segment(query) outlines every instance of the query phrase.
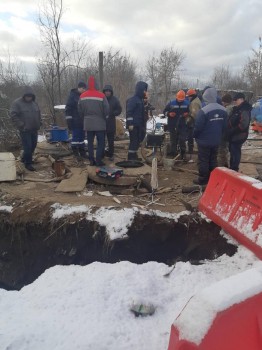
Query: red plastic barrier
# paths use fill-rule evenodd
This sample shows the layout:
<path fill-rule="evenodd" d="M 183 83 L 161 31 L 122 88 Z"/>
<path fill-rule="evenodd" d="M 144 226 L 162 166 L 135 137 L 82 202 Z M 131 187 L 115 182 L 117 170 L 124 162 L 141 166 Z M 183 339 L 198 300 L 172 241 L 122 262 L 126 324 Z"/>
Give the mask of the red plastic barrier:
<path fill-rule="evenodd" d="M 205 191 L 199 202 L 198 208 L 202 212 L 210 219 L 231 235 L 242 244 L 255 253 L 262 260 L 262 182 L 229 169 L 225 168 L 217 168 L 212 171 L 211 176 Z"/>
<path fill-rule="evenodd" d="M 224 311 L 218 313 L 211 327 L 208 331 L 201 343 L 197 345 L 185 339 L 179 339 L 179 330 L 172 324 L 168 350 L 248 350 L 262 350 L 262 293 L 257 295 L 246 300 L 241 303 L 232 306 Z M 199 322 L 201 322 L 201 314 L 199 314 Z"/>

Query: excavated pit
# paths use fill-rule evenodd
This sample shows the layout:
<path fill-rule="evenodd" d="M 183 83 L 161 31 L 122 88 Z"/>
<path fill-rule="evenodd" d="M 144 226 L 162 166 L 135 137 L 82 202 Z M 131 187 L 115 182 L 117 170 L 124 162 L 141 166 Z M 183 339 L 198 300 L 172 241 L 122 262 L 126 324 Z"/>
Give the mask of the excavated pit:
<path fill-rule="evenodd" d="M 213 259 L 224 254 L 233 255 L 238 248 L 230 243 L 219 233 L 221 229 L 213 223 L 209 223 L 201 218 L 196 212 L 189 215 L 182 215 L 175 220 L 155 215 L 146 215 L 137 211 L 125 238 L 112 241 L 107 234 L 105 226 L 100 225 L 95 221 L 88 221 L 83 214 L 74 214 L 54 221 L 50 215 L 50 204 L 42 207 L 30 205 L 30 211 L 24 203 L 10 213 L 0 212 L 0 287 L 10 290 L 19 289 L 32 282 L 48 268 L 57 265 L 68 265 L 73 264 L 86 265 L 96 261 L 110 263 L 114 263 L 125 260 L 140 264 L 150 261 L 162 262 L 171 265 L 178 259 L 196 264 L 205 259 Z"/>

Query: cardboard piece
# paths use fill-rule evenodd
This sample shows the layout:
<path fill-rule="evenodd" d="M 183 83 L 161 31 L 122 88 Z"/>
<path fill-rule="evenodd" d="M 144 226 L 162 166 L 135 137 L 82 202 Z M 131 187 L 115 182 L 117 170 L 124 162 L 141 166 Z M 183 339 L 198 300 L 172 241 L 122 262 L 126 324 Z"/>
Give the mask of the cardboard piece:
<path fill-rule="evenodd" d="M 88 178 L 88 174 L 86 170 L 85 169 L 77 168 L 71 168 L 72 176 L 68 179 L 62 180 L 59 184 L 55 190 L 55 192 L 79 192 L 83 191 L 86 185 Z"/>

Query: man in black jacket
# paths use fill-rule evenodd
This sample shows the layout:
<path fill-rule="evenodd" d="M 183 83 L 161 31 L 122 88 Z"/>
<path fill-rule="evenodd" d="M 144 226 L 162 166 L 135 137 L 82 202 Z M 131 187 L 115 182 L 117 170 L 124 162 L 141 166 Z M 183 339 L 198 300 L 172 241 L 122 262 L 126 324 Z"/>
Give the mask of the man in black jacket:
<path fill-rule="evenodd" d="M 109 104 L 109 115 L 106 121 L 106 133 L 108 144 L 108 150 L 106 150 L 106 156 L 108 156 L 111 162 L 112 161 L 114 160 L 114 140 L 116 129 L 116 117 L 121 114 L 122 110 L 119 100 L 114 94 L 112 85 L 105 85 L 103 89 L 103 92 L 105 95 Z"/>
<path fill-rule="evenodd" d="M 41 124 L 41 115 L 39 107 L 35 100 L 35 95 L 33 91 L 30 87 L 25 87 L 24 91 L 23 96 L 15 100 L 12 104 L 10 112 L 11 118 L 14 124 L 19 131 L 22 143 L 23 149 L 23 155 L 22 160 L 25 165 L 26 169 L 30 171 L 35 171 L 35 169 L 32 165 L 32 156 L 37 145 L 38 134 Z"/>
<path fill-rule="evenodd" d="M 71 90 L 66 104 L 65 113 L 68 128 L 72 133 L 72 137 L 71 146 L 73 153 L 76 157 L 81 157 L 85 159 L 89 159 L 88 158 L 85 151 L 85 145 L 84 141 L 85 137 L 85 133 L 83 127 L 83 118 L 79 115 L 78 110 L 78 104 L 80 96 L 87 88 L 87 85 L 81 81 L 78 83 L 78 87 Z"/>
<path fill-rule="evenodd" d="M 230 155 L 230 169 L 237 171 L 239 170 L 239 166 L 241 158 L 241 149 L 243 144 L 247 139 L 249 131 L 249 127 L 251 118 L 251 111 L 252 107 L 245 99 L 245 95 L 242 93 L 236 93 L 233 99 L 235 104 L 233 108 L 232 112 L 229 117 L 228 128 L 229 147 Z"/>

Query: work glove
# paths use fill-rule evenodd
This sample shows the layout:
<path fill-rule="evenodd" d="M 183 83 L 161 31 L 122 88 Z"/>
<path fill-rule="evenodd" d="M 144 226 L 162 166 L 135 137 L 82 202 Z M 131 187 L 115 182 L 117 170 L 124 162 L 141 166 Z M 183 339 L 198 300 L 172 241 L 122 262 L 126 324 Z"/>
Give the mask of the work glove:
<path fill-rule="evenodd" d="M 172 118 L 176 116 L 176 113 L 172 111 L 168 113 L 168 116 Z"/>
<path fill-rule="evenodd" d="M 186 121 L 186 125 L 189 127 L 193 127 L 194 123 L 194 119 L 190 116 L 188 115 L 185 120 Z"/>
<path fill-rule="evenodd" d="M 135 126 L 131 125 L 129 127 L 128 125 L 128 130 L 131 131 L 133 131 L 134 127 Z"/>

